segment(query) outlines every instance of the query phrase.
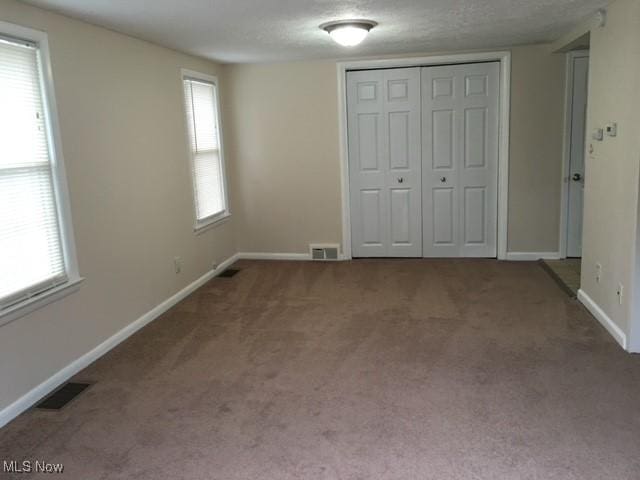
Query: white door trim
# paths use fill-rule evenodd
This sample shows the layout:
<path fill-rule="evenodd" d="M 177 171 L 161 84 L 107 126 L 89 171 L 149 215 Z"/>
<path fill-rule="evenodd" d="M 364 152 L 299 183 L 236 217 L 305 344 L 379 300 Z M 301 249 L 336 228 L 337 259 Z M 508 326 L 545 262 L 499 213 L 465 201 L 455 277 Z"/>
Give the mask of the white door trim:
<path fill-rule="evenodd" d="M 498 259 L 503 260 L 507 257 L 508 188 L 509 149 L 511 52 L 507 51 L 498 51 L 494 52 L 486 52 L 391 59 L 379 59 L 337 62 L 338 98 L 338 116 L 342 196 L 342 246 L 344 259 L 351 259 L 351 217 L 349 185 L 347 125 L 346 77 L 346 71 L 380 68 L 394 68 L 496 61 L 500 61 L 500 85 L 498 169 L 498 224 L 497 251 Z"/>
<path fill-rule="evenodd" d="M 564 108 L 562 169 L 561 182 L 561 200 L 559 237 L 559 248 L 560 258 L 566 258 L 567 252 L 568 217 L 569 197 L 569 182 L 571 143 L 572 111 L 574 58 L 589 57 L 589 50 L 578 50 L 566 53 L 565 80 L 565 103 Z"/>

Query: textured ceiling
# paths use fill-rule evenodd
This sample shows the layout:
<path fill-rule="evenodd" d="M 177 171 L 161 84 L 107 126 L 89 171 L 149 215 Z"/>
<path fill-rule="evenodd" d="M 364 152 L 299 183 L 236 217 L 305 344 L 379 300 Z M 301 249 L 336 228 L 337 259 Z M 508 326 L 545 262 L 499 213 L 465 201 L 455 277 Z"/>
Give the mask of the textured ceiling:
<path fill-rule="evenodd" d="M 265 62 L 394 54 L 465 49 L 490 48 L 553 41 L 581 20 L 607 4 L 606 0 L 259 0 L 29 0 L 28 3 L 56 11 L 166 46 L 222 62 Z M 335 46 L 326 33 L 317 28 L 323 22 L 347 18 L 365 18 L 377 21 L 379 25 L 360 46 L 349 48 Z"/>

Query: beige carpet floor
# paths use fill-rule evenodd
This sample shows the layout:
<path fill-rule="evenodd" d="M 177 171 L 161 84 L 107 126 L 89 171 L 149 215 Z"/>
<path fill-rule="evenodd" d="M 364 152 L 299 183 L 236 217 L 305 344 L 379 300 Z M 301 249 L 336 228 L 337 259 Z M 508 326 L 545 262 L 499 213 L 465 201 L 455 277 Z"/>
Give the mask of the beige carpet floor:
<path fill-rule="evenodd" d="M 514 263 L 485 260 L 365 260 L 333 263 L 243 261 L 235 278 L 215 279 L 77 376 L 97 383 L 60 412 L 28 411 L 0 431 L 0 459 L 38 459 L 65 464 L 65 475 L 47 475 L 36 478 L 105 479 L 234 479 L 277 480 L 299 479 L 386 480 L 396 479 L 569 480 L 634 480 L 640 478 L 640 357 L 625 353 L 579 303 L 569 298 L 536 263 Z"/>

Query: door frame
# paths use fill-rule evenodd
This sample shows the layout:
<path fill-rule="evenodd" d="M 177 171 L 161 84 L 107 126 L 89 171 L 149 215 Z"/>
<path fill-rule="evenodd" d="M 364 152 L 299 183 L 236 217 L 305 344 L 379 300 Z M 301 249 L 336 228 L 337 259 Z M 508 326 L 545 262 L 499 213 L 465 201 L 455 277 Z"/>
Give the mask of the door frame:
<path fill-rule="evenodd" d="M 497 259 L 507 260 L 508 193 L 509 145 L 511 73 L 511 51 L 495 51 L 488 52 L 382 59 L 374 59 L 337 62 L 339 148 L 341 173 L 342 229 L 342 259 L 352 259 L 351 238 L 351 222 L 350 191 L 347 124 L 346 72 L 350 70 L 363 70 L 381 68 L 399 68 L 433 66 L 447 64 L 458 64 L 496 61 L 500 63 L 498 167 L 497 246 Z"/>
<path fill-rule="evenodd" d="M 563 259 L 567 257 L 568 214 L 569 202 L 569 182 L 571 147 L 572 111 L 573 88 L 574 60 L 576 58 L 589 57 L 589 49 L 566 52 L 565 58 L 565 93 L 564 112 L 563 135 L 562 171 L 561 178 L 561 200 L 559 237 L 559 257 Z M 586 161 L 586 142 L 587 138 L 585 136 L 585 159 Z"/>

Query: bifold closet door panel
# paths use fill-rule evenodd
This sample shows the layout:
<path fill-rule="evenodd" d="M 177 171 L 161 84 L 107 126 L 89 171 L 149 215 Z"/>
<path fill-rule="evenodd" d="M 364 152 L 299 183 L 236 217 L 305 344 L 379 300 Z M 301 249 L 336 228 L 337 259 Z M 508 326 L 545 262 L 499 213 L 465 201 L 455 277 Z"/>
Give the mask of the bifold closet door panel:
<path fill-rule="evenodd" d="M 347 91 L 349 171 L 352 237 L 352 256 L 357 257 L 422 257 L 421 185 L 420 72 L 419 68 L 400 69 L 356 71 L 347 73 Z"/>
<path fill-rule="evenodd" d="M 495 257 L 497 253 L 497 210 L 499 62 L 426 67 L 421 70 L 422 100 L 422 119 L 423 249 L 425 257 Z"/>

